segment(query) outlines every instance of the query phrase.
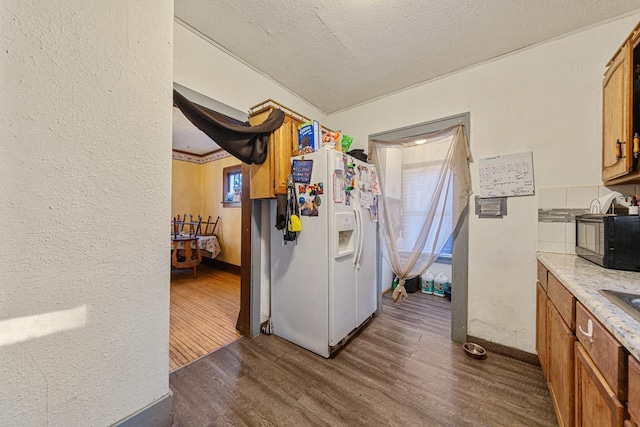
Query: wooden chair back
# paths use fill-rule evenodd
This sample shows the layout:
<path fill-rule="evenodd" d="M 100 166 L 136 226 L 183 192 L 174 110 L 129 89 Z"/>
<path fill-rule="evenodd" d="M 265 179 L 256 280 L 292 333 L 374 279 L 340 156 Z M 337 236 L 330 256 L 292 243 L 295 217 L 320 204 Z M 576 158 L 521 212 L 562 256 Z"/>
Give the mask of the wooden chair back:
<path fill-rule="evenodd" d="M 202 262 L 202 256 L 197 244 L 197 238 L 193 237 L 179 238 L 172 240 L 172 249 L 171 260 L 174 267 L 179 269 L 188 268 L 193 268 L 194 277 L 197 277 L 196 266 Z M 178 250 L 179 242 L 184 242 L 184 260 L 179 260 L 178 257 L 180 249 Z"/>

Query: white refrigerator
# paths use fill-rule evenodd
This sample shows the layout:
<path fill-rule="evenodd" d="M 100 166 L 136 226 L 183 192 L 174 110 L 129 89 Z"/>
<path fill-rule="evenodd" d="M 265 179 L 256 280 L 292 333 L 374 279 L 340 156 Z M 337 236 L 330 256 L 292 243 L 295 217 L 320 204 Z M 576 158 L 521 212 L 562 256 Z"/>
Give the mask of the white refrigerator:
<path fill-rule="evenodd" d="M 295 180 L 308 182 L 295 182 L 296 198 L 300 203 L 302 228 L 297 240 L 284 243 L 282 232 L 273 230 L 271 234 L 271 319 L 272 333 L 326 358 L 346 342 L 353 332 L 375 313 L 377 306 L 376 284 L 377 274 L 376 223 L 372 220 L 371 207 L 376 211 L 374 194 L 376 190 L 374 166 L 332 149 L 322 149 L 316 152 L 291 159 L 295 167 L 301 159 L 305 162 L 304 173 L 294 173 Z M 275 205 L 272 209 L 272 219 L 275 215 Z M 313 167 L 308 171 L 309 159 Z M 348 188 L 355 183 L 355 189 Z"/>

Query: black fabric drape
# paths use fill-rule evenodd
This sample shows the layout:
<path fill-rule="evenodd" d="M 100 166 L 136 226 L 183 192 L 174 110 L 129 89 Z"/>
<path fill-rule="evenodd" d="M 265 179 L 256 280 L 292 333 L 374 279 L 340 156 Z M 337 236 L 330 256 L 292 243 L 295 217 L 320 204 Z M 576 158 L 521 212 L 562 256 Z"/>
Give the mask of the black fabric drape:
<path fill-rule="evenodd" d="M 276 194 L 276 221 L 275 228 L 279 230 L 283 230 L 287 224 L 287 217 L 286 212 L 287 208 L 288 198 L 286 194 Z"/>
<path fill-rule="evenodd" d="M 284 111 L 277 109 L 273 110 L 263 123 L 252 127 L 248 123 L 240 124 L 234 123 L 230 118 L 201 106 L 190 101 L 174 89 L 173 94 L 173 102 L 191 122 L 227 152 L 247 164 L 261 164 L 266 160 L 270 133 L 277 129 L 284 123 Z"/>

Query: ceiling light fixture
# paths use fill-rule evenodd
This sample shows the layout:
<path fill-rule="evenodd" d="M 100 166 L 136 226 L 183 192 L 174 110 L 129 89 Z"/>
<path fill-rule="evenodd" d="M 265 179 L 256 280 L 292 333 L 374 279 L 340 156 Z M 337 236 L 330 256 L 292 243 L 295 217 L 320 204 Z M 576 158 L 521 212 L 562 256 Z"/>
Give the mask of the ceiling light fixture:
<path fill-rule="evenodd" d="M 414 141 L 416 145 L 417 144 L 418 145 L 426 143 L 428 141 L 425 139 L 421 139 Z"/>

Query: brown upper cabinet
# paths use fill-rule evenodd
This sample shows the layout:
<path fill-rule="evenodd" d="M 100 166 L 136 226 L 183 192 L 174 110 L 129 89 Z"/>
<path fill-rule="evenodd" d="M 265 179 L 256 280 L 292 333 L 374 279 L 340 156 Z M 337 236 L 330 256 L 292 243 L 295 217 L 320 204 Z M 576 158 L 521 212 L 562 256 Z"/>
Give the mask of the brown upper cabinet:
<path fill-rule="evenodd" d="M 297 155 L 298 149 L 298 126 L 309 119 L 270 99 L 252 107 L 249 111 L 249 125 L 257 125 L 262 123 L 274 109 L 282 109 L 285 113 L 285 119 L 283 125 L 272 133 L 269 140 L 267 158 L 264 163 L 250 166 L 250 199 L 258 199 L 275 198 L 276 194 L 287 194 L 287 178 L 290 173 L 290 160 L 293 155 Z"/>
<path fill-rule="evenodd" d="M 640 134 L 640 22 L 607 65 L 603 83 L 603 130 L 602 153 L 602 177 L 604 185 L 609 185 L 630 182 L 640 182 L 640 140 L 634 144 L 634 136 Z"/>

